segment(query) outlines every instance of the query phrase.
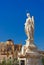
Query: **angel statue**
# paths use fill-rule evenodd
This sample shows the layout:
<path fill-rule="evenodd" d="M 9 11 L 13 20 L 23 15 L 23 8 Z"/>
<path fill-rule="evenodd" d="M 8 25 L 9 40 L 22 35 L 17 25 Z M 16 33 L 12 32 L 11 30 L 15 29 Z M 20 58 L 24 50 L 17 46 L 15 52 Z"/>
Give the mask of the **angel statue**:
<path fill-rule="evenodd" d="M 28 39 L 29 41 L 29 39 L 33 40 L 34 30 L 34 19 L 33 15 L 31 19 L 29 12 L 28 14 L 27 12 L 27 17 L 25 25 L 25 31 L 27 35 Z"/>

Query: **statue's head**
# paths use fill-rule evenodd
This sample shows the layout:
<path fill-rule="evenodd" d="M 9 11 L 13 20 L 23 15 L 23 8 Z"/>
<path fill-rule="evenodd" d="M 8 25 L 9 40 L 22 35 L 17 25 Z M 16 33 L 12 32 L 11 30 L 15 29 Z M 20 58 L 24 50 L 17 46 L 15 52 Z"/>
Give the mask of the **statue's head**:
<path fill-rule="evenodd" d="M 26 17 L 30 17 L 30 13 L 25 14 L 28 16 Z"/>

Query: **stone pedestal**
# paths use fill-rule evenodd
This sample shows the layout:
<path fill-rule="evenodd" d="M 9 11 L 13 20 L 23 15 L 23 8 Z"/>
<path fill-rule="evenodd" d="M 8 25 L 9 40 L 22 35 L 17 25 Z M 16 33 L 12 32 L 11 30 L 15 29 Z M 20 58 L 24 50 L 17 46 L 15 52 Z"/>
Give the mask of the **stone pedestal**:
<path fill-rule="evenodd" d="M 31 59 L 27 59 L 27 65 L 42 65 L 41 59 L 29 58 Z"/>
<path fill-rule="evenodd" d="M 27 63 L 26 61 L 27 65 L 42 65 L 42 61 L 41 58 L 42 60 L 41 55 L 40 56 L 38 52 L 36 53 L 37 52 L 33 53 L 28 53 L 26 54 L 27 58 Z"/>
<path fill-rule="evenodd" d="M 41 55 L 38 54 L 40 53 L 26 53 L 26 55 L 25 56 L 21 55 L 20 54 L 19 61 L 19 65 L 42 65 L 42 63 L 41 58 L 42 60 Z"/>

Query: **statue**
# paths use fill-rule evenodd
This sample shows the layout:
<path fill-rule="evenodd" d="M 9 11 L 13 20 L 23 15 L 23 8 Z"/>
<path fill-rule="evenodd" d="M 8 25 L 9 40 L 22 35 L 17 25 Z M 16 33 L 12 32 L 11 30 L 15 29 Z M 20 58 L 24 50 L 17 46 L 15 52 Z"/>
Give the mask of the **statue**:
<path fill-rule="evenodd" d="M 31 19 L 29 12 L 28 14 L 27 12 L 27 16 L 28 18 L 26 20 L 25 27 L 25 31 L 27 35 L 28 39 L 29 41 L 29 39 L 32 40 L 33 40 L 34 30 L 34 19 L 33 15 Z"/>

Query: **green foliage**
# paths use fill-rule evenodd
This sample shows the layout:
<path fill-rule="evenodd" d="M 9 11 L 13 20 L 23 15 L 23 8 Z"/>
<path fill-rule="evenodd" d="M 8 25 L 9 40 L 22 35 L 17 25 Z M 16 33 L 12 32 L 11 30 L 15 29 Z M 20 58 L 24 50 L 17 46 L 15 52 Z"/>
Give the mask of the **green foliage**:
<path fill-rule="evenodd" d="M 42 59 L 43 65 L 44 65 L 44 56 Z"/>
<path fill-rule="evenodd" d="M 11 61 L 9 61 L 5 64 L 8 65 L 12 65 Z"/>
<path fill-rule="evenodd" d="M 19 65 L 19 60 L 16 58 L 15 57 L 13 61 L 14 65 Z"/>
<path fill-rule="evenodd" d="M 2 65 L 6 65 L 6 62 L 5 58 L 4 58 L 1 64 Z"/>
<path fill-rule="evenodd" d="M 8 58 L 7 63 L 5 59 L 4 58 L 1 64 L 0 62 L 0 65 L 19 65 L 19 60 L 15 58 L 13 60 L 9 59 Z"/>
<path fill-rule="evenodd" d="M 0 63 L 0 65 L 2 65 L 2 63 Z"/>

